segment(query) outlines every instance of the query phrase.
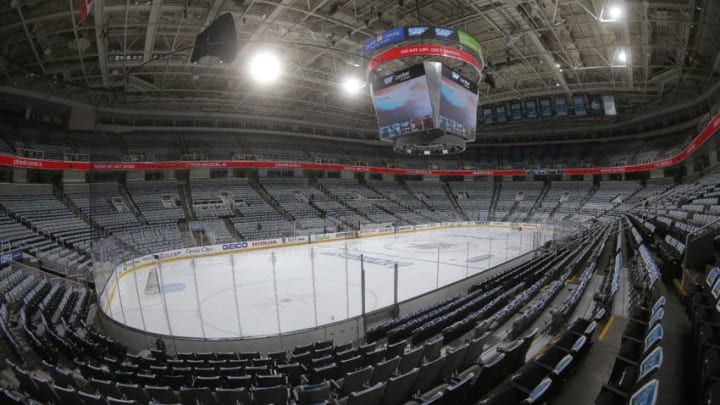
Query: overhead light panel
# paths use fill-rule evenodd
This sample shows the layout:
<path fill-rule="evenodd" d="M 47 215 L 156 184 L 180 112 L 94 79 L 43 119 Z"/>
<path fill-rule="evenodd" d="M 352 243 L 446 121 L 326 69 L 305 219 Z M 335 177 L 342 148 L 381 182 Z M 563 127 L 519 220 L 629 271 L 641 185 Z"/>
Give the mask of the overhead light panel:
<path fill-rule="evenodd" d="M 626 66 L 627 64 L 628 58 L 628 54 L 626 50 L 621 48 L 616 51 L 615 60 L 616 64 L 620 66 Z"/>
<path fill-rule="evenodd" d="M 612 22 L 617 21 L 625 17 L 625 9 L 621 4 L 617 3 L 608 3 L 603 9 L 600 18 L 600 22 Z"/>
<path fill-rule="evenodd" d="M 249 68 L 250 75 L 257 81 L 264 84 L 273 82 L 280 76 L 281 70 L 281 64 L 278 58 L 273 54 L 269 52 L 262 52 L 255 55 L 250 59 Z"/>
<path fill-rule="evenodd" d="M 354 94 L 358 93 L 361 88 L 366 84 L 361 80 L 356 77 L 352 76 L 347 76 L 342 82 L 342 87 L 345 92 L 349 94 Z"/>

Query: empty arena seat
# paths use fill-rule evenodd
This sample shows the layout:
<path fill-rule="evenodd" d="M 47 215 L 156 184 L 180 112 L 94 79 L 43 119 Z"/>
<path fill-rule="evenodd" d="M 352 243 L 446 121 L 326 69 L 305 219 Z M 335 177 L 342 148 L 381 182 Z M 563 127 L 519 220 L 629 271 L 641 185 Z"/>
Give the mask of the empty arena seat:
<path fill-rule="evenodd" d="M 210 389 L 206 387 L 199 388 L 187 387 L 181 387 L 180 392 L 181 403 L 184 405 L 209 405 L 214 403 L 214 399 L 212 393 Z"/>
<path fill-rule="evenodd" d="M 662 347 L 656 347 L 640 362 L 630 362 L 622 358 L 617 358 L 612 370 L 608 383 L 602 387 L 602 391 L 611 391 L 605 396 L 618 396 L 622 398 L 627 398 L 635 387 L 642 385 L 650 379 L 657 370 L 661 367 L 663 360 L 663 354 Z"/>
<path fill-rule="evenodd" d="M 252 400 L 250 392 L 245 388 L 224 388 L 220 387 L 215 389 L 215 394 L 218 404 L 250 404 Z"/>
<path fill-rule="evenodd" d="M 642 339 L 638 339 L 631 337 L 623 336 L 618 357 L 622 358 L 630 362 L 638 362 L 658 344 L 662 341 L 663 335 L 663 330 L 662 325 L 656 324 Z"/>
<path fill-rule="evenodd" d="M 305 368 L 299 363 L 289 363 L 287 364 L 279 364 L 276 368 L 278 372 L 286 376 L 289 382 L 294 385 L 299 385 L 301 381 L 301 375 L 305 372 Z"/>
<path fill-rule="evenodd" d="M 86 405 L 107 405 L 106 397 L 100 394 L 87 393 L 83 391 L 79 391 L 78 394 L 82 401 Z"/>
<path fill-rule="evenodd" d="M 454 376 L 465 362 L 465 360 L 468 354 L 470 345 L 468 342 L 453 348 L 451 347 L 447 349 L 445 362 L 441 371 L 441 378 L 446 379 Z"/>
<path fill-rule="evenodd" d="M 521 388 L 516 385 L 505 385 L 486 399 L 478 403 L 482 405 L 530 404 L 538 402 L 536 403 L 542 403 L 552 385 L 552 380 L 548 377 L 546 377 L 529 390 Z"/>
<path fill-rule="evenodd" d="M 343 398 L 339 401 L 339 405 L 380 405 L 386 388 L 386 383 L 382 382 L 383 383 L 378 383 L 359 391 L 351 392 L 347 397 Z"/>
<path fill-rule="evenodd" d="M 403 340 L 388 345 L 385 352 L 385 357 L 390 358 L 397 356 L 402 356 L 404 352 L 407 345 L 407 340 Z"/>
<path fill-rule="evenodd" d="M 391 378 L 387 381 L 386 388 L 381 403 L 384 405 L 398 405 L 410 400 L 412 395 L 415 391 L 416 384 L 419 374 L 419 368 L 415 368 L 406 372 Z"/>
<path fill-rule="evenodd" d="M 367 353 L 363 356 L 363 366 L 373 365 L 380 362 L 386 358 L 386 351 L 383 347 L 378 349 Z"/>
<path fill-rule="evenodd" d="M 397 356 L 376 364 L 374 368 L 370 383 L 375 384 L 379 382 L 385 381 L 394 375 L 400 363 L 400 357 Z"/>
<path fill-rule="evenodd" d="M 546 369 L 553 380 L 564 378 L 572 367 L 576 364 L 576 358 L 572 355 L 563 350 L 561 350 L 551 345 L 545 352 L 531 362 L 536 363 Z"/>
<path fill-rule="evenodd" d="M 224 379 L 225 385 L 224 383 L 225 388 L 248 388 L 248 389 L 252 386 L 253 382 L 253 376 L 249 375 L 237 376 L 229 375 L 231 376 L 225 376 Z"/>
<path fill-rule="evenodd" d="M 149 385 L 144 387 L 146 391 L 152 400 L 159 403 L 168 404 L 177 403 L 179 400 L 179 398 L 174 390 L 169 386 L 153 386 Z M 216 393 L 217 392 L 220 388 L 216 389 Z"/>
<path fill-rule="evenodd" d="M 346 374 L 346 373 L 354 371 L 363 367 L 363 360 L 361 356 L 354 356 L 356 357 L 347 358 L 338 362 L 338 369 L 337 374 L 341 376 Z"/>
<path fill-rule="evenodd" d="M 335 363 L 331 363 L 331 364 L 313 369 L 311 372 L 309 382 L 313 384 L 321 383 L 328 380 L 332 380 L 336 378 L 338 371 L 338 367 Z"/>
<path fill-rule="evenodd" d="M 298 405 L 304 405 L 321 404 L 330 399 L 331 393 L 331 385 L 328 381 L 319 384 L 309 385 L 300 385 L 294 392 L 294 396 Z"/>
<path fill-rule="evenodd" d="M 256 387 L 252 388 L 253 404 L 261 405 L 262 404 L 284 404 L 288 402 L 289 398 L 289 392 L 287 386 L 282 385 L 271 387 L 261 387 L 263 388 Z"/>
<path fill-rule="evenodd" d="M 633 391 L 628 394 L 603 389 L 595 400 L 595 405 L 618 405 L 622 404 L 637 405 L 655 405 L 657 401 L 659 390 L 659 383 L 657 379 L 652 379 L 644 384 L 634 387 Z"/>
<path fill-rule="evenodd" d="M 486 394 L 507 377 L 505 370 L 507 366 L 507 356 L 503 353 L 498 353 L 478 366 L 474 368 L 472 372 L 462 374 L 462 379 L 467 375 L 477 375 L 469 388 L 473 398 L 480 398 Z"/>
<path fill-rule="evenodd" d="M 425 347 L 421 346 L 407 352 L 403 354 L 398 365 L 398 369 L 400 373 L 404 373 L 410 370 L 418 367 L 421 363 L 423 359 Z"/>
<path fill-rule="evenodd" d="M 280 385 L 287 385 L 287 379 L 285 375 L 281 374 L 272 374 L 270 375 L 257 375 L 255 379 L 255 386 L 260 387 L 268 387 Z"/>
<path fill-rule="evenodd" d="M 133 400 L 139 403 L 146 403 L 151 399 L 144 388 L 136 384 L 129 384 L 117 383 L 116 385 L 119 391 L 123 394 L 124 398 L 128 399 Z"/>
<path fill-rule="evenodd" d="M 470 393 L 472 381 L 476 378 L 472 372 L 460 378 L 455 381 L 444 390 L 441 402 L 442 404 L 447 405 L 465 403 Z"/>
<path fill-rule="evenodd" d="M 59 399 L 60 403 L 73 404 L 79 404 L 84 402 L 73 387 L 64 387 L 53 385 L 53 389 L 56 393 Z"/>
<path fill-rule="evenodd" d="M 447 358 L 446 356 L 442 356 L 425 363 L 420 367 L 415 386 L 413 391 L 417 393 L 423 393 L 435 387 L 442 379 L 442 374 Z"/>
<path fill-rule="evenodd" d="M 336 382 L 335 380 L 330 382 L 335 385 L 336 392 L 337 391 L 340 397 L 344 397 L 348 395 L 352 392 L 361 390 L 364 386 L 368 385 L 373 374 L 373 366 L 369 366 L 362 369 L 348 373 Z"/>
<path fill-rule="evenodd" d="M 578 335 L 566 332 L 556 341 L 551 345 L 555 349 L 561 350 L 574 356 L 581 356 L 587 352 L 591 345 L 591 341 L 589 337 L 585 335 Z"/>

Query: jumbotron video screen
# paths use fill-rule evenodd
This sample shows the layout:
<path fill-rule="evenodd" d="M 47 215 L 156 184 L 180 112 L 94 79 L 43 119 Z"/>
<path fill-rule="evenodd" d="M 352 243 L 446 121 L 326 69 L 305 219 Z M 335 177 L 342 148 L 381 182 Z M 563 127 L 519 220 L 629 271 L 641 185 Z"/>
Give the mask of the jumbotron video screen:
<path fill-rule="evenodd" d="M 373 98 L 376 110 L 381 140 L 389 141 L 401 135 L 435 127 L 435 122 L 429 88 L 423 63 L 411 67 L 377 79 L 373 84 Z"/>

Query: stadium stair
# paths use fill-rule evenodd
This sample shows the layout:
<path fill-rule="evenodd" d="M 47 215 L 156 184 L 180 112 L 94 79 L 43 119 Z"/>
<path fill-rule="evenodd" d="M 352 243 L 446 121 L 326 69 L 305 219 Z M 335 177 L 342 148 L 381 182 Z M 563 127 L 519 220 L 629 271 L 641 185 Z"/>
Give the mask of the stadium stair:
<path fill-rule="evenodd" d="M 148 224 L 148 221 L 143 217 L 142 213 L 134 201 L 131 195 L 128 190 L 125 181 L 118 182 L 118 191 L 125 205 L 135 216 L 141 224 Z"/>
<path fill-rule="evenodd" d="M 288 211 L 284 209 L 280 203 L 269 193 L 260 182 L 253 180 L 249 181 L 250 186 L 254 189 L 261 198 L 274 209 L 289 222 L 293 222 L 295 219 Z"/>
<path fill-rule="evenodd" d="M 185 217 L 188 221 L 198 219 L 194 211 L 192 201 L 192 193 L 191 188 L 188 183 L 189 182 L 181 181 L 177 184 L 178 190 L 178 194 L 180 198 Z"/>
<path fill-rule="evenodd" d="M 551 182 L 546 180 L 540 194 L 532 207 L 528 212 L 524 219 L 527 221 L 528 219 L 533 217 L 538 208 L 542 206 L 545 198 L 547 194 L 551 187 Z"/>
<path fill-rule="evenodd" d="M 502 186 L 500 182 L 494 182 L 492 202 L 489 209 L 488 220 L 496 220 L 495 217 L 495 213 L 501 192 Z"/>
<path fill-rule="evenodd" d="M 443 183 L 443 189 L 445 192 L 447 197 L 450 201 L 456 210 L 462 217 L 466 221 L 470 220 L 466 213 L 462 209 L 458 202 L 455 194 L 450 187 L 449 183 Z"/>
<path fill-rule="evenodd" d="M 329 197 L 330 199 L 335 201 L 344 207 L 352 212 L 368 221 L 368 223 L 372 223 L 372 220 L 363 212 L 354 207 L 342 198 L 334 194 L 333 192 L 320 182 L 315 183 L 316 188 Z M 358 227 L 352 224 L 348 224 L 351 229 Z"/>

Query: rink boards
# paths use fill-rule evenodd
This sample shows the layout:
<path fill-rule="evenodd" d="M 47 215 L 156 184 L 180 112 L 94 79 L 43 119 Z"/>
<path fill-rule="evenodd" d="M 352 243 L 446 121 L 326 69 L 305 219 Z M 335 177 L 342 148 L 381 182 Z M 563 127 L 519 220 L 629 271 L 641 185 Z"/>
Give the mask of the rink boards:
<path fill-rule="evenodd" d="M 174 250 L 143 256 L 116 266 L 99 296 L 100 306 L 108 316 L 126 325 L 158 333 L 198 337 L 254 336 L 286 332 L 318 325 L 359 314 L 358 258 L 365 254 L 368 277 L 368 310 L 392 304 L 391 273 L 392 261 L 401 263 L 401 299 L 411 297 L 477 272 L 498 264 L 504 255 L 506 260 L 531 249 L 528 236 L 522 244 L 522 234 L 552 228 L 533 224 L 515 224 L 496 222 L 461 222 L 420 225 L 242 242 Z M 526 231 L 520 233 L 521 246 L 509 256 L 497 242 L 494 250 L 499 259 L 483 264 L 485 253 L 469 259 L 470 241 L 466 253 L 461 232 L 462 228 L 484 229 L 501 231 L 498 238 L 512 229 Z M 143 296 L 143 290 L 150 270 L 161 268 L 163 293 L 154 297 Z M 431 243 L 438 243 L 438 260 L 434 258 L 434 245 L 427 244 L 428 231 L 436 231 L 438 237 Z M 273 280 L 268 279 L 270 272 L 267 262 L 270 255 L 277 261 L 277 276 L 273 268 Z M 417 247 L 386 248 L 389 241 L 401 241 Z M 474 242 L 473 251 L 487 249 L 486 242 Z M 238 324 L 235 328 L 218 327 L 229 319 Z M 267 317 L 277 317 L 276 325 L 268 326 Z M 273 294 L 269 286 L 275 283 L 275 303 L 269 302 Z M 263 314 L 256 319 L 250 319 L 245 312 Z M 234 293 L 219 289 L 232 284 Z M 243 291 L 246 285 L 256 285 L 257 289 Z M 377 243 L 363 240 L 383 236 Z M 346 311 L 324 309 L 344 306 Z M 453 239 L 451 243 L 439 242 L 444 237 Z M 314 312 L 314 319 L 302 319 Z M 431 281 L 436 277 L 439 282 L 434 286 Z M 302 291 L 294 296 L 289 290 Z M 345 268 L 344 281 L 342 276 L 343 261 Z M 425 280 L 422 286 L 415 278 Z M 344 287 L 345 295 L 337 294 Z M 227 275 L 232 270 L 233 280 Z M 258 252 L 269 249 L 273 252 Z M 234 279 L 236 275 L 245 279 Z M 312 278 L 312 289 L 308 284 Z M 421 233 L 415 236 L 405 234 Z"/>

